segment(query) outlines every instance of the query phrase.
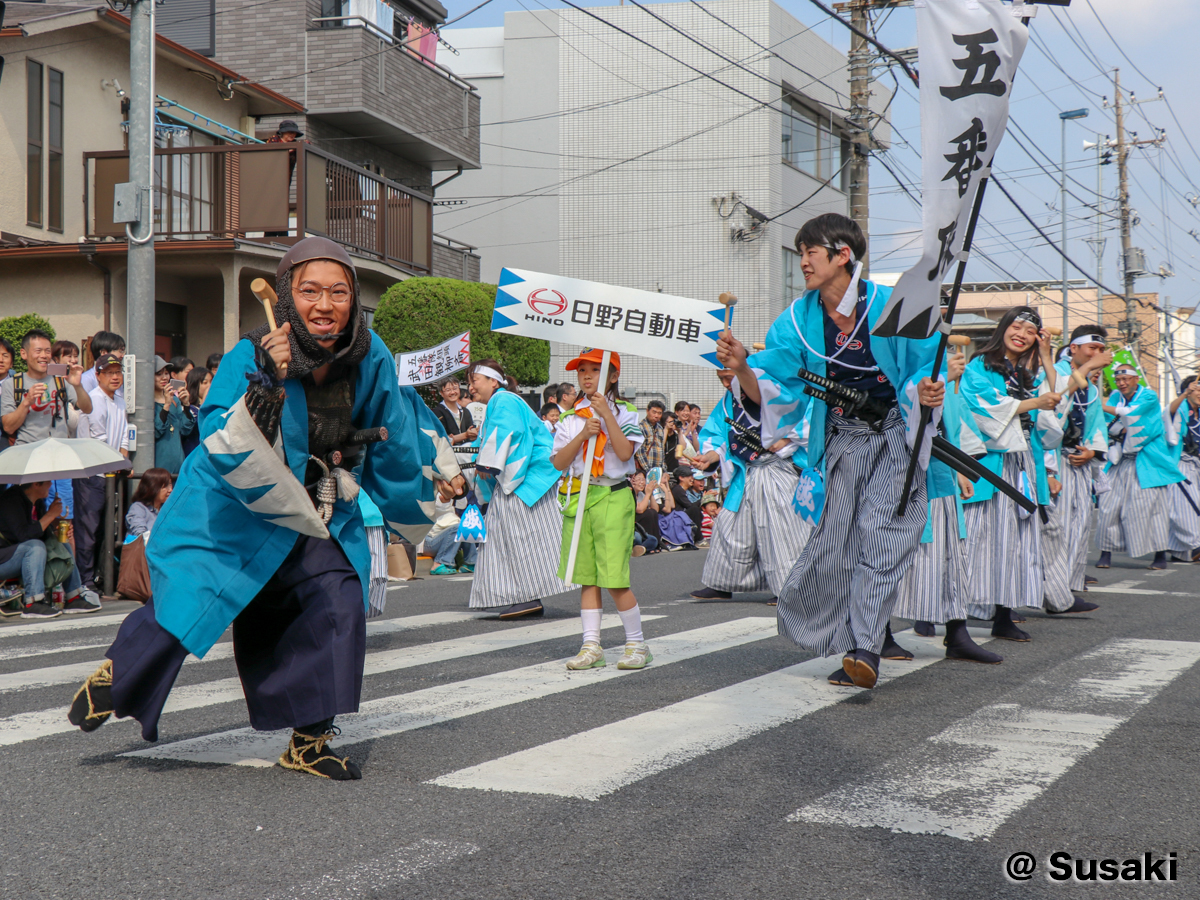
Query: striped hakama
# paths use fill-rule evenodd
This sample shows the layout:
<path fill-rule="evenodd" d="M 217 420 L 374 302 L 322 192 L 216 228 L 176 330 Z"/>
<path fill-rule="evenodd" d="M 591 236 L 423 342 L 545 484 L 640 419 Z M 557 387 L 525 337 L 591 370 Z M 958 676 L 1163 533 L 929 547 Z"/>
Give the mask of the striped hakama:
<path fill-rule="evenodd" d="M 738 510 L 721 509 L 717 516 L 701 580 L 706 587 L 732 592 L 770 591 L 777 596 L 812 532 L 812 527 L 794 512 L 792 501 L 798 482 L 798 472 L 790 461 L 774 455 L 766 455 L 748 465 L 745 477 L 745 490 Z"/>
<path fill-rule="evenodd" d="M 1076 601 L 1071 591 L 1084 589 L 1087 553 L 1089 548 L 1093 513 L 1091 465 L 1080 467 L 1071 465 L 1064 460 L 1063 470 L 1058 476 L 1062 487 L 1048 509 L 1048 521 L 1041 525 L 1041 540 L 1044 582 L 1045 608 L 1058 612 L 1068 610 Z"/>
<path fill-rule="evenodd" d="M 929 501 L 929 524 L 932 529 L 932 542 L 918 544 L 911 566 L 901 581 L 893 616 L 941 624 L 967 618 L 968 594 L 967 590 L 966 543 L 960 536 L 956 497 L 937 497 Z"/>
<path fill-rule="evenodd" d="M 1200 516 L 1188 501 L 1188 495 L 1194 503 L 1200 507 L 1200 460 L 1184 452 L 1180 459 L 1179 468 L 1187 481 L 1170 488 L 1170 505 L 1169 550 L 1173 553 L 1185 556 L 1190 559 L 1193 549 L 1200 547 Z"/>
<path fill-rule="evenodd" d="M 995 614 L 995 606 L 1041 608 L 1044 592 L 1039 513 L 1035 512 L 1022 519 L 1016 502 L 999 490 L 989 500 L 965 504 L 964 510 L 968 535 L 969 612 L 974 618 L 989 619 Z M 1018 485 L 1022 471 L 1034 473 L 1034 462 L 1028 450 L 1005 453 L 1001 475 L 1009 484 Z"/>
<path fill-rule="evenodd" d="M 1136 456 L 1126 455 L 1108 471 L 1112 490 L 1101 495 L 1097 531 L 1098 549 L 1103 552 L 1127 552 L 1130 557 L 1140 557 L 1167 549 L 1170 535 L 1170 491 L 1178 491 L 1178 487 L 1166 486 L 1144 489 L 1139 486 L 1136 469 Z"/>
<path fill-rule="evenodd" d="M 904 422 L 897 410 L 890 411 L 880 434 L 861 421 L 844 418 L 829 410 L 826 437 L 826 500 L 820 521 L 778 595 L 778 631 L 801 646 L 829 656 L 860 648 L 879 654 L 900 584 L 923 533 L 927 512 L 926 477 L 919 471 L 905 516 L 896 516 L 909 458 Z"/>
<path fill-rule="evenodd" d="M 515 494 L 507 494 L 497 488 L 493 493 L 485 518 L 487 541 L 480 545 L 468 607 L 475 609 L 502 607 L 541 599 L 576 588 L 560 579 L 557 574 L 563 523 L 554 490 L 547 491 L 532 507 L 528 507 Z"/>
<path fill-rule="evenodd" d="M 368 618 L 373 618 L 383 614 L 389 575 L 387 552 L 387 533 L 385 528 L 380 526 L 370 526 L 365 529 L 371 560 L 369 574 L 368 597 L 369 605 Z"/>

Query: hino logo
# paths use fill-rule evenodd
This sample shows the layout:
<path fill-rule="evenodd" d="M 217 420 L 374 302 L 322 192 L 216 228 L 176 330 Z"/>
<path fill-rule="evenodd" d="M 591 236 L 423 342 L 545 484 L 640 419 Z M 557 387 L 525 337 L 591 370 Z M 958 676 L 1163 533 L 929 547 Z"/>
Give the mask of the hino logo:
<path fill-rule="evenodd" d="M 533 291 L 527 298 L 528 305 L 537 313 L 542 316 L 554 317 L 562 314 L 568 306 L 568 301 L 562 294 L 555 290 L 546 288 L 541 288 Z"/>

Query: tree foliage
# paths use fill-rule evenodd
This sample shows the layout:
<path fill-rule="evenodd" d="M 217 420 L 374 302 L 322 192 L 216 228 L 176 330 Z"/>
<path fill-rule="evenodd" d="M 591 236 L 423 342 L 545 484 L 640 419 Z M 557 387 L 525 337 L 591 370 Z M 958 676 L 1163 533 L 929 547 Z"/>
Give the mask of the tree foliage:
<path fill-rule="evenodd" d="M 51 337 L 52 342 L 57 339 L 55 330 L 46 319 L 36 314 L 30 313 L 22 315 L 0 318 L 0 336 L 8 340 L 14 349 L 13 371 L 24 372 L 27 368 L 25 362 L 19 357 L 21 341 L 27 332 L 34 329 L 40 329 L 48 333 Z"/>
<path fill-rule="evenodd" d="M 468 329 L 470 333 L 472 359 L 495 358 L 521 386 L 543 385 L 549 378 L 550 347 L 546 341 L 491 332 L 490 326 L 497 286 L 436 277 L 420 277 L 397 283 L 385 292 L 376 311 L 373 327 L 394 354 L 434 346 Z"/>

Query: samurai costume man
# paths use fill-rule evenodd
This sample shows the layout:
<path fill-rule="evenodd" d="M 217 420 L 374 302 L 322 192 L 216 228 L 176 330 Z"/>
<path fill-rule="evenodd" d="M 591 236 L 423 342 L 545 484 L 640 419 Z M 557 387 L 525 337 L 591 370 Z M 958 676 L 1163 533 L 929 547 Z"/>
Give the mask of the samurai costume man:
<path fill-rule="evenodd" d="M 969 598 L 969 579 L 967 563 L 967 533 L 962 498 L 971 498 L 975 489 L 971 482 L 938 460 L 930 460 L 926 474 L 929 510 L 924 532 L 910 568 L 901 581 L 893 615 L 914 620 L 914 631 L 924 636 L 933 636 L 935 623 L 946 625 L 944 641 L 946 659 L 992 664 L 1002 663 L 1003 657 L 976 644 L 967 629 Z M 947 440 L 972 456 L 984 452 L 983 442 L 967 422 L 965 404 L 959 392 L 947 390 L 939 430 Z M 950 356 L 947 375 L 950 382 L 958 381 L 965 366 L 965 354 Z"/>
<path fill-rule="evenodd" d="M 1177 561 L 1196 561 L 1200 556 L 1200 514 L 1195 507 L 1200 506 L 1200 379 L 1189 375 L 1180 386 L 1179 396 L 1171 404 L 1172 425 L 1166 433 L 1179 469 L 1186 480 L 1171 495 L 1169 550 Z"/>
<path fill-rule="evenodd" d="M 724 369 L 718 374 L 728 390 L 699 433 L 702 455 L 697 464 L 703 468 L 719 466 L 722 485 L 727 487 L 724 503 L 716 518 L 701 579 L 705 587 L 692 592 L 695 599 L 730 599 L 733 592 L 769 591 L 777 596 L 814 527 L 803 518 L 793 501 L 799 486 L 799 472 L 790 460 L 803 445 L 802 437 L 794 431 L 765 449 L 761 440 L 761 411 L 759 405 L 732 392 L 733 373 Z M 727 418 L 738 424 L 730 427 Z"/>
<path fill-rule="evenodd" d="M 824 482 L 825 506 L 818 524 L 778 595 L 779 632 L 801 646 L 826 655 L 845 654 L 841 666 L 857 687 L 874 687 L 900 580 L 910 564 L 925 524 L 927 510 L 925 478 L 918 478 L 906 516 L 896 516 L 921 406 L 940 407 L 945 387 L 929 378 L 939 340 L 871 336 L 889 298 L 890 289 L 859 278 L 866 241 L 858 225 L 843 215 L 825 214 L 806 223 L 795 238 L 808 290 L 777 318 L 766 336 L 766 349 L 747 359 L 745 348 L 726 331 L 718 343 L 718 359 L 737 374 L 737 397 L 760 406 L 762 443 L 768 446 L 793 432 L 812 408 L 805 463 L 808 476 Z M 798 367 L 865 393 L 887 413 L 873 424 L 857 412 L 810 401 Z"/>
<path fill-rule="evenodd" d="M 187 654 L 202 658 L 232 624 L 234 656 L 255 730 L 294 729 L 280 760 L 282 767 L 337 780 L 361 778 L 358 765 L 333 753 L 334 716 L 357 711 L 362 691 L 371 558 L 354 475 L 376 503 L 389 527 L 416 542 L 427 531 L 434 512 L 435 478 L 462 482 L 440 424 L 414 390 L 398 386 L 392 354 L 365 323 L 354 264 L 339 244 L 313 236 L 295 244 L 278 263 L 276 286 L 278 328 L 261 327 L 246 334 L 224 357 L 200 413 L 201 444 L 186 460 L 171 498 L 159 513 L 147 554 L 154 599 L 125 619 L 103 665 L 76 694 L 68 719 L 88 732 L 96 729 L 112 715 L 136 717 L 146 740 L 157 740 L 159 716 Z M 453 491 L 443 480 L 436 488 L 445 497 Z"/>
<path fill-rule="evenodd" d="M 481 543 L 469 600 L 470 609 L 501 609 L 501 619 L 543 615 L 542 599 L 575 588 L 558 577 L 562 521 L 554 490 L 560 474 L 551 461 L 553 438 L 525 401 L 515 392 L 497 360 L 486 359 L 473 362 L 467 371 L 468 386 L 473 398 L 486 404 L 476 468 L 475 492 L 486 505 L 486 542 Z"/>
<path fill-rule="evenodd" d="M 1069 355 L 1056 363 L 1057 383 L 1066 396 L 1067 412 L 1062 422 L 1063 437 L 1059 446 L 1047 447 L 1044 458 L 1048 476 L 1058 482 L 1059 490 L 1053 494 L 1041 535 L 1045 588 L 1044 603 L 1048 614 L 1084 613 L 1097 609 L 1098 605 L 1076 597 L 1074 593 L 1086 591 L 1086 566 L 1094 515 L 1093 494 L 1098 462 L 1108 450 L 1107 431 L 1098 391 L 1091 381 L 1092 374 L 1101 370 L 1112 361 L 1107 349 L 1107 332 L 1100 325 L 1084 324 L 1074 330 L 1067 348 Z"/>
<path fill-rule="evenodd" d="M 1115 418 L 1108 429 L 1111 437 L 1108 473 L 1112 488 L 1100 497 L 1097 542 L 1101 554 L 1096 567 L 1109 568 L 1113 551 L 1123 551 L 1136 558 L 1154 552 L 1151 569 L 1167 569 L 1170 537 L 1171 491 L 1181 490 L 1173 486 L 1184 481 L 1168 441 L 1162 406 L 1155 392 L 1139 384 L 1140 376 L 1133 367 L 1119 365 L 1113 372 L 1118 391 L 1109 396 L 1110 404 L 1103 409 Z"/>

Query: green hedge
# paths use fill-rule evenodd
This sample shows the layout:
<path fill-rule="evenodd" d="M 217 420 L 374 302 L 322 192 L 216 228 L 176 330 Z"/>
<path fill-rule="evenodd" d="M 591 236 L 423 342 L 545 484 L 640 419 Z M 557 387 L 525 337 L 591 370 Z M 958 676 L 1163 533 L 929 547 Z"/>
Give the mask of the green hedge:
<path fill-rule="evenodd" d="M 495 334 L 490 329 L 497 286 L 445 278 L 421 277 L 399 282 L 385 292 L 376 311 L 373 327 L 394 354 L 434 346 L 468 329 L 471 334 L 472 359 L 495 358 L 521 386 L 537 386 L 547 382 L 549 375 L 550 349 L 548 342 L 518 336 Z"/>
<path fill-rule="evenodd" d="M 0 336 L 8 340 L 14 348 L 14 360 L 13 371 L 24 372 L 28 368 L 20 356 L 20 348 L 21 340 L 27 332 L 33 329 L 40 329 L 46 331 L 51 336 L 52 342 L 57 339 L 55 330 L 47 320 L 40 316 L 32 313 L 18 316 L 0 318 Z"/>

